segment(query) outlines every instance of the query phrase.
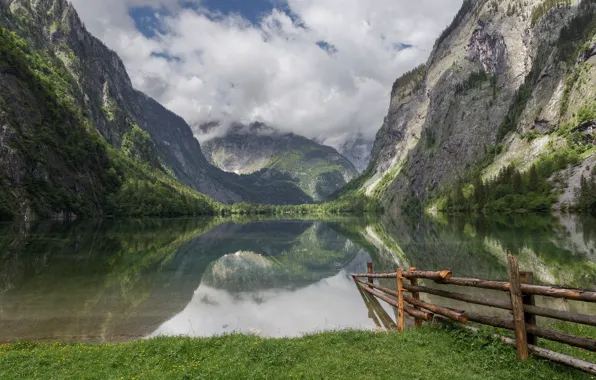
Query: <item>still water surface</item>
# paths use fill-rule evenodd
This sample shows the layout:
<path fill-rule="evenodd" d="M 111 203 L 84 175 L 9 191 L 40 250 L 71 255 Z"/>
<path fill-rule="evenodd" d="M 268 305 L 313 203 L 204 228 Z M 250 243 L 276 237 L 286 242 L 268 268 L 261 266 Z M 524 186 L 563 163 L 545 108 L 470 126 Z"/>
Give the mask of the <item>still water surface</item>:
<path fill-rule="evenodd" d="M 520 256 L 521 269 L 533 271 L 538 284 L 563 284 L 596 290 L 596 219 L 577 216 L 540 217 L 517 216 L 497 218 L 448 218 L 416 220 L 372 220 L 353 218 L 320 221 L 296 220 L 207 219 L 20 224 L 0 224 L 0 342 L 16 340 L 113 341 L 160 335 L 207 336 L 237 331 L 270 336 L 294 336 L 309 332 L 342 328 L 375 328 L 349 274 L 366 271 L 366 262 L 373 261 L 376 271 L 392 271 L 397 266 L 415 266 L 423 270 L 453 269 L 454 275 L 506 280 L 506 253 L 511 252 Z M 596 313 L 594 305 L 538 299 L 539 304 L 591 314 Z M 490 298 L 507 297 L 503 294 L 482 293 Z M 476 292 L 480 290 L 458 288 L 464 292 Z M 395 286 L 389 279 L 384 286 Z M 455 302 L 447 306 L 461 306 Z"/>

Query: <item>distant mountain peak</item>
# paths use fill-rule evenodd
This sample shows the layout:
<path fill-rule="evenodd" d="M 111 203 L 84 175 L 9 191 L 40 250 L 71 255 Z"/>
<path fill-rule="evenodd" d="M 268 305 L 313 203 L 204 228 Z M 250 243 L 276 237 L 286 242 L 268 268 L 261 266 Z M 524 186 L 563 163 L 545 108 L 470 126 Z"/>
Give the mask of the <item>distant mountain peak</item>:
<path fill-rule="evenodd" d="M 322 200 L 338 190 L 358 174 L 351 162 L 333 148 L 318 143 L 305 137 L 292 133 L 286 133 L 260 122 L 256 122 L 247 125 L 240 123 L 233 123 L 223 136 L 214 137 L 202 143 L 203 151 L 210 162 L 214 165 L 225 171 L 241 174 L 252 174 L 258 172 L 267 177 L 269 170 L 276 170 L 290 176 L 295 183 L 307 194 L 315 200 Z"/>

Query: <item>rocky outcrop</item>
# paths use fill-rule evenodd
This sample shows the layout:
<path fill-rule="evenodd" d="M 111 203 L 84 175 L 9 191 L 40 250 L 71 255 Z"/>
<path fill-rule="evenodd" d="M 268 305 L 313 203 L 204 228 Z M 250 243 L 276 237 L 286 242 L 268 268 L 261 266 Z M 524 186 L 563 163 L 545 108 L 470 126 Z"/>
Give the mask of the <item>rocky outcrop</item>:
<path fill-rule="evenodd" d="M 524 155 L 522 150 L 537 146 L 541 148 L 531 156 L 535 159 L 566 144 L 566 132 L 557 133 L 565 123 L 574 123 L 578 112 L 593 102 L 596 71 L 591 63 L 593 41 L 584 41 L 594 17 L 596 4 L 592 1 L 549 3 L 550 9 L 540 0 L 527 1 L 509 0 L 502 1 L 466 0 L 456 18 L 437 41 L 427 63 L 398 79 L 392 92 L 389 110 L 383 126 L 377 135 L 371 165 L 363 188 L 368 194 L 380 197 L 391 214 L 398 214 L 412 202 L 427 204 L 474 169 L 492 147 L 501 143 L 500 155 L 483 170 L 483 178 L 489 178 L 506 165 L 520 165 L 516 158 Z M 545 143 L 537 145 L 525 138 L 532 133 L 546 136 Z M 526 162 L 521 171 L 532 162 Z"/>
<path fill-rule="evenodd" d="M 478 19 L 478 24 L 471 37 L 467 47 L 468 52 L 467 59 L 471 62 L 480 64 L 484 72 L 494 75 L 499 75 L 505 72 L 507 63 L 507 47 L 503 35 L 497 30 L 493 30 L 489 33 L 484 21 Z"/>

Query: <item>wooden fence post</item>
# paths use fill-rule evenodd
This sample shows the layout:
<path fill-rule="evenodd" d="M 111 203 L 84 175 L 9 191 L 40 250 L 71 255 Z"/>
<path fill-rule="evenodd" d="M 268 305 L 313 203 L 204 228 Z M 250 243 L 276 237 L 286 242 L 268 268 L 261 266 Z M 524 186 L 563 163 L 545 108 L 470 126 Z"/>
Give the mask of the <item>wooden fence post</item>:
<path fill-rule="evenodd" d="M 419 318 L 415 318 L 415 327 L 419 329 L 422 325 L 423 320 Z M 418 286 L 418 279 L 416 278 L 412 278 L 411 277 L 410 282 L 412 286 Z M 420 296 L 418 292 L 412 292 L 412 298 L 419 300 Z M 409 270 L 411 272 L 416 271 L 416 267 L 410 267 Z M 415 306 L 414 308 L 420 311 L 420 307 Z"/>
<path fill-rule="evenodd" d="M 529 358 L 529 355 L 524 313 L 520 278 L 518 262 L 518 258 L 516 256 L 508 255 L 508 261 L 510 280 L 510 294 L 512 306 L 516 341 L 516 345 L 519 357 L 521 360 L 525 360 Z"/>
<path fill-rule="evenodd" d="M 396 272 L 397 288 L 398 295 L 397 299 L 398 305 L 396 318 L 397 320 L 397 328 L 399 332 L 404 332 L 404 310 L 403 287 L 403 275 L 402 268 L 398 268 Z"/>
<path fill-rule="evenodd" d="M 533 277 L 533 272 L 520 272 L 520 282 L 523 284 L 534 284 Z M 528 305 L 535 306 L 535 296 L 532 294 L 522 294 L 522 300 L 524 305 Z M 524 317 L 526 325 L 537 325 L 536 317 L 534 314 L 525 312 Z M 537 338 L 535 335 L 528 333 L 527 336 L 527 340 L 528 344 L 533 345 L 537 345 Z"/>
<path fill-rule="evenodd" d="M 367 262 L 367 272 L 368 274 L 372 274 L 373 272 L 373 262 Z M 372 318 L 372 315 L 374 315 L 374 312 L 371 307 L 369 310 L 369 318 Z M 373 283 L 373 277 L 368 277 L 368 282 Z"/>

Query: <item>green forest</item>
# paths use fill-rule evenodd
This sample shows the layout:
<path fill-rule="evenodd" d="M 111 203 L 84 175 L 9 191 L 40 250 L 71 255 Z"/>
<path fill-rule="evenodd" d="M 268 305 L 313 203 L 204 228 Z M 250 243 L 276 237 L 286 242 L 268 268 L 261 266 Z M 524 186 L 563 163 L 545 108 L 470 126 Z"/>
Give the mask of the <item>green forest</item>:
<path fill-rule="evenodd" d="M 542 157 L 526 171 L 521 171 L 513 166 L 509 166 L 501 170 L 497 176 L 484 182 L 478 173 L 470 183 L 461 180 L 448 195 L 445 210 L 453 212 L 463 212 L 478 211 L 491 213 L 498 212 L 530 211 L 535 212 L 549 212 L 559 195 L 557 184 L 561 182 L 561 178 L 554 174 L 580 161 L 582 150 L 570 149 L 563 149 Z M 579 207 L 586 210 L 595 206 L 586 198 Z M 582 194 L 585 181 L 585 187 L 593 186 L 593 178 L 582 181 Z"/>

